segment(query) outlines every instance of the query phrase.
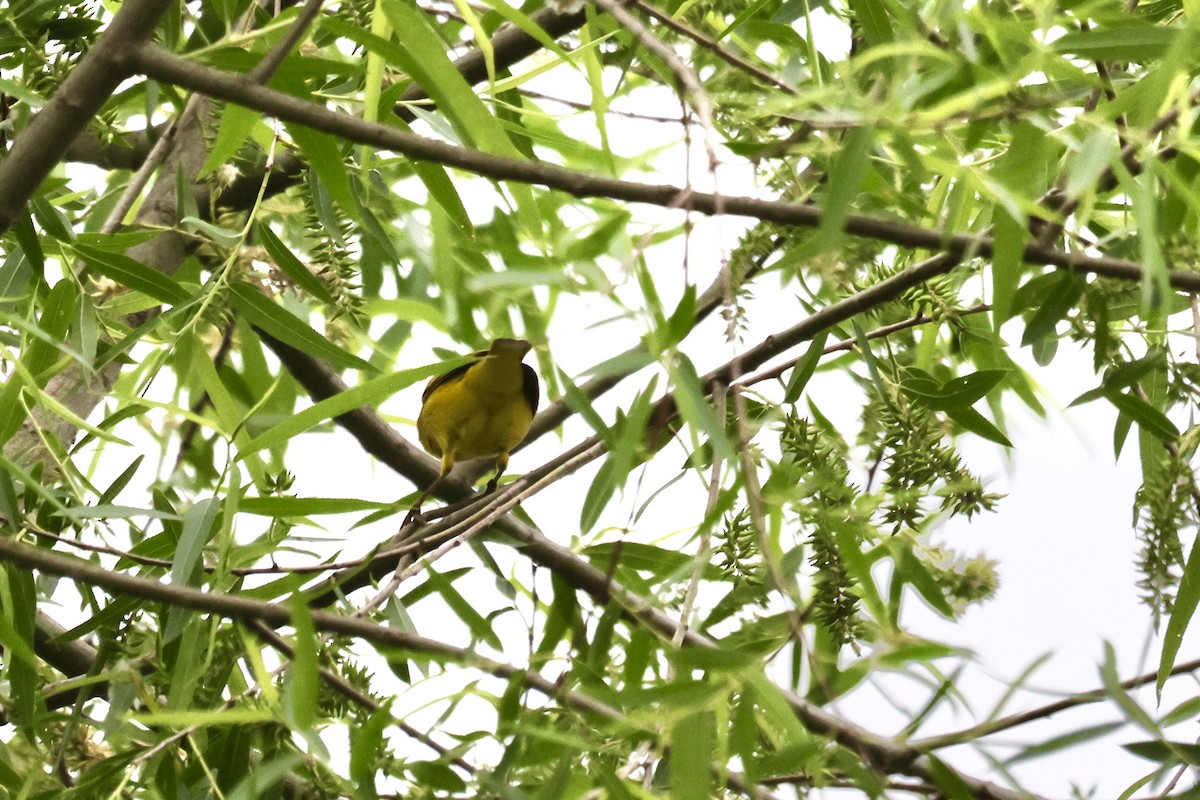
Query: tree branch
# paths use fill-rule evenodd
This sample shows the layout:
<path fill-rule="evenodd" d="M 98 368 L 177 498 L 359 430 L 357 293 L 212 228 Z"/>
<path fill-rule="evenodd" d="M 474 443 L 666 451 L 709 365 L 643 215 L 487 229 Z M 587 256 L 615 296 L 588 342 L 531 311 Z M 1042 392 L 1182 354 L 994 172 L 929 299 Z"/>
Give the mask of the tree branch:
<path fill-rule="evenodd" d="M 128 56 L 146 75 L 357 142 L 391 150 L 418 160 L 436 162 L 492 178 L 544 186 L 578 197 L 601 197 L 696 211 L 708 214 L 725 213 L 802 227 L 819 228 L 823 214 L 816 206 L 783 201 L 695 192 L 672 185 L 640 183 L 587 174 L 543 162 L 524 161 L 479 152 L 338 113 L 289 95 L 246 82 L 246 78 L 185 60 L 152 45 L 146 45 Z M 849 215 L 843 228 L 849 235 L 948 254 L 956 259 L 994 256 L 995 243 L 992 237 L 965 233 L 955 233 L 860 215 Z M 1136 281 L 1142 279 L 1142 267 L 1134 261 L 1103 256 L 1091 257 L 1030 242 L 1021 253 L 1024 262 Z M 1200 274 L 1173 271 L 1168 274 L 1171 285 L 1179 289 L 1200 291 Z"/>
<path fill-rule="evenodd" d="M 1033 709 L 986 722 L 958 731 L 912 742 L 913 746 L 928 752 L 973 741 L 991 734 L 1050 717 L 1062 711 L 1084 705 L 1100 702 L 1111 697 L 1104 687 L 1072 695 L 1049 704 Z M 1122 681 L 1119 685 L 1122 689 L 1130 690 L 1156 682 L 1158 674 L 1154 671 Z M 1200 671 L 1200 659 L 1178 664 L 1168 673 L 1171 677 Z"/>
<path fill-rule="evenodd" d="M 28 200 L 58 163 L 73 142 L 121 83 L 131 74 L 124 70 L 132 66 L 126 57 L 153 34 L 160 18 L 172 4 L 171 0 L 129 0 L 123 3 L 110 24 L 67 77 L 51 99 L 31 120 L 29 124 L 14 141 L 12 149 L 0 163 L 0 233 L 7 231 L 23 211 Z"/>
<path fill-rule="evenodd" d="M 490 41 L 493 63 L 498 71 L 506 69 L 543 48 L 543 43 L 516 26 L 507 23 L 499 29 Z M 582 9 L 572 13 L 561 13 L 550 6 L 533 14 L 530 19 L 545 31 L 550 38 L 558 38 L 582 26 L 586 20 L 586 14 Z M 488 78 L 487 65 L 487 56 L 482 49 L 476 49 L 454 62 L 454 66 L 462 77 L 470 84 L 476 84 Z M 429 98 L 425 89 L 414 82 L 401 96 L 393 110 L 397 117 L 411 122 L 416 117 L 408 105 Z"/>

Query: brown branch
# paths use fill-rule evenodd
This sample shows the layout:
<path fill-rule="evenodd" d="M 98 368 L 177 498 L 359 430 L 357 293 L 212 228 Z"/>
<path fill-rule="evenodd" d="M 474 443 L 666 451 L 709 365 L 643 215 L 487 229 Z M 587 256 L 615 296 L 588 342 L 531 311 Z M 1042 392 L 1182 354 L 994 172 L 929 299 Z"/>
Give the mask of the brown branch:
<path fill-rule="evenodd" d="M 126 56 L 152 35 L 161 17 L 172 4 L 170 0 L 128 0 L 123 3 L 110 24 L 67 77 L 51 99 L 34 117 L 13 143 L 12 148 L 0 164 L 0 233 L 7 231 L 23 211 L 27 201 L 62 158 L 72 143 L 117 88 L 131 73 L 124 70 L 131 66 Z"/>
<path fill-rule="evenodd" d="M 506 24 L 500 28 L 491 40 L 492 61 L 498 70 L 504 70 L 542 49 L 543 43 L 516 26 Z M 573 13 L 561 13 L 548 6 L 532 15 L 530 19 L 545 31 L 550 38 L 558 38 L 581 27 L 587 19 L 583 9 Z M 488 78 L 486 55 L 480 48 L 454 61 L 454 67 L 469 84 L 476 84 Z M 411 122 L 416 117 L 408 105 L 428 98 L 427 92 L 414 82 L 401 96 L 393 110 L 398 117 Z"/>
<path fill-rule="evenodd" d="M 277 628 L 292 624 L 292 611 L 287 605 L 251 599 L 221 592 L 208 592 L 181 585 L 163 583 L 126 574 L 0 537 L 0 560 L 44 573 L 69 578 L 80 583 L 103 588 L 115 594 L 136 597 L 233 619 L 251 626 L 262 625 Z M 576 690 L 566 688 L 534 671 L 484 657 L 472 649 L 459 647 L 358 618 L 308 609 L 314 629 L 324 633 L 348 636 L 377 645 L 449 660 L 509 681 L 519 681 L 570 710 L 631 726 L 648 736 L 654 736 L 609 704 Z M 761 798 L 772 797 L 769 793 L 756 789 L 735 773 L 726 772 L 727 782 L 732 789 Z"/>
<path fill-rule="evenodd" d="M 631 0 L 628 4 L 672 30 L 692 40 L 732 66 L 750 75 L 791 95 L 798 94 L 796 89 L 767 72 L 724 48 L 718 42 L 684 23 L 641 0 Z"/>
<path fill-rule="evenodd" d="M 295 19 L 285 35 L 276 44 L 258 63 L 248 75 L 250 80 L 264 85 L 283 62 L 291 51 L 299 42 L 313 21 L 320 12 L 323 0 L 308 0 Z"/>
<path fill-rule="evenodd" d="M 371 713 L 379 711 L 382 706 L 369 696 L 329 667 L 322 666 L 318 668 L 320 676 L 329 686 L 352 702 Z M 288 643 L 273 629 L 260 620 L 250 620 L 246 624 L 258 637 L 277 650 L 289 660 L 294 659 L 294 648 Z M 407 735 L 425 745 L 443 758 L 450 756 L 451 751 L 423 732 L 404 721 L 392 715 L 390 723 L 397 726 Z M 475 774 L 475 767 L 458 756 L 449 757 L 449 762 L 471 775 Z"/>
<path fill-rule="evenodd" d="M 163 583 L 130 575 L 0 537 L 0 559 L 15 565 L 97 586 L 119 595 L 130 596 L 213 614 L 243 622 L 260 621 L 275 628 L 292 625 L 292 613 L 286 604 L 271 603 L 220 592 L 207 592 L 181 585 Z M 325 633 L 349 636 L 379 645 L 450 660 L 480 669 L 501 678 L 523 680 L 532 688 L 574 710 L 616 720 L 622 719 L 620 712 L 603 702 L 574 691 L 564 689 L 536 673 L 480 656 L 472 650 L 455 646 L 364 620 L 312 609 L 310 613 L 315 630 Z"/>
<path fill-rule="evenodd" d="M 63 160 L 86 163 L 108 170 L 136 170 L 143 162 L 155 142 L 166 130 L 166 124 L 157 124 L 140 131 L 133 131 L 113 134 L 111 141 L 104 141 L 91 130 L 83 131 L 71 144 L 63 154 Z"/>
<path fill-rule="evenodd" d="M 670 639 L 681 628 L 677 621 L 571 551 L 510 516 L 495 521 L 496 530 L 515 538 L 523 554 L 539 565 L 549 569 L 574 588 L 587 592 L 598 604 L 616 603 L 627 615 L 654 632 Z M 738 358 L 743 368 L 750 370 L 828 327 L 842 322 L 870 307 L 952 268 L 958 261 L 944 253 L 825 308 L 798 325 L 772 336 Z M 931 780 L 933 768 L 918 749 L 883 738 L 833 714 L 795 694 L 780 689 L 795 714 L 810 731 L 833 738 L 868 763 L 885 771 Z M 519 483 L 532 483 L 553 470 L 574 471 L 604 451 L 599 437 L 592 437 L 521 478 Z M 380 557 L 369 568 L 321 585 L 312 603 L 332 602 L 340 591 L 351 591 L 373 577 L 385 575 L 395 567 L 395 559 Z M 959 775 L 975 797 L 993 800 L 1016 800 L 1017 794 L 969 776 Z M 719 645 L 705 635 L 689 630 L 683 633 L 684 646 L 712 649 Z M 652 417 L 664 424 L 674 413 L 674 402 L 669 394 L 657 401 Z M 717 382 L 727 383 L 733 366 L 727 364 L 701 379 L 709 390 Z"/>
<path fill-rule="evenodd" d="M 1080 706 L 1103 701 L 1110 696 L 1106 689 L 1100 688 L 1072 695 L 1041 707 L 987 722 L 955 732 L 931 737 L 913 742 L 913 746 L 928 752 L 973 741 L 985 736 L 1032 722 L 1048 718 L 1062 711 Z M 1158 673 L 1151 672 L 1122 681 L 1119 686 L 1124 689 L 1130 690 L 1156 682 Z M 1176 665 L 1168 674 L 1174 676 L 1200 671 L 1200 659 Z"/>
<path fill-rule="evenodd" d="M 696 192 L 672 185 L 640 183 L 587 174 L 543 162 L 525 161 L 479 152 L 338 113 L 288 95 L 248 83 L 243 77 L 186 60 L 149 44 L 128 56 L 149 76 L 357 142 L 395 151 L 418 160 L 436 162 L 493 178 L 550 187 L 578 197 L 600 197 L 678 208 L 709 214 L 724 213 L 802 227 L 819 227 L 823 215 L 817 207 L 807 204 Z M 988 236 L 948 232 L 890 220 L 850 214 L 843 229 L 850 235 L 899 245 L 945 253 L 957 259 L 975 256 L 989 258 L 994 254 L 994 240 Z M 1031 243 L 1022 252 L 1022 261 L 1128 280 L 1141 280 L 1143 268 L 1134 261 L 1104 256 L 1091 257 Z M 1200 274 L 1173 271 L 1168 274 L 1172 287 L 1186 290 L 1200 290 Z"/>
<path fill-rule="evenodd" d="M 877 328 L 867 333 L 865 338 L 869 340 L 884 338 L 899 331 L 938 320 L 921 314 L 909 319 Z M 741 380 L 738 385 L 748 386 L 769 380 L 780 378 L 786 372 L 794 368 L 801 358 L 791 359 L 777 366 Z M 825 347 L 821 355 L 829 355 L 836 352 L 851 350 L 858 346 L 858 339 L 848 339 Z M 963 316 L 986 312 L 992 309 L 989 304 L 979 304 L 967 309 L 957 310 L 956 315 Z"/>

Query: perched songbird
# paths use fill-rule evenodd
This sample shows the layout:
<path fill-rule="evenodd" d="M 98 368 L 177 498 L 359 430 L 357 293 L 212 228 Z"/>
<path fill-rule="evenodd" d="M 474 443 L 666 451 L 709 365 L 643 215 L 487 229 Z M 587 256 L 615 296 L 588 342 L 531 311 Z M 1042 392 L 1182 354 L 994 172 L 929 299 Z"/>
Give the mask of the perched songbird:
<path fill-rule="evenodd" d="M 508 463 L 510 453 L 526 436 L 539 402 L 538 378 L 533 368 L 521 362 L 533 345 L 524 340 L 502 338 L 494 340 L 489 350 L 473 353 L 479 360 L 456 368 L 431 379 L 423 393 L 421 410 L 417 422 L 418 437 L 425 450 L 441 460 L 441 474 L 422 494 L 413 507 L 407 520 L 420 520 L 420 505 L 446 476 L 457 461 L 495 456 L 496 473 L 485 490 L 493 492 Z"/>

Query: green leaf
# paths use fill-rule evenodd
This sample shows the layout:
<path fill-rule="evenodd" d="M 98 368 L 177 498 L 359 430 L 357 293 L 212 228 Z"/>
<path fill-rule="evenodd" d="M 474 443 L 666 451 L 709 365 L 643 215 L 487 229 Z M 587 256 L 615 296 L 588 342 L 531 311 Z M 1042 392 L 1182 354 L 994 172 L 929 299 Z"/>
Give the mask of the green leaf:
<path fill-rule="evenodd" d="M 668 319 L 666 327 L 669 341 L 671 345 L 678 344 L 690 333 L 696 323 L 696 285 L 688 283 L 678 306 Z"/>
<path fill-rule="evenodd" d="M 948 619 L 954 619 L 954 611 L 947 601 L 942 587 L 938 584 L 929 570 L 912 551 L 911 545 L 899 538 L 892 538 L 888 542 L 895 566 L 896 577 L 914 587 L 930 606 Z"/>
<path fill-rule="evenodd" d="M 714 795 L 714 778 L 712 765 L 716 757 L 716 715 L 710 711 L 699 711 L 679 719 L 671 728 L 671 749 L 669 759 L 671 794 L 672 800 L 710 800 Z"/>
<path fill-rule="evenodd" d="M 700 383 L 700 379 L 691 360 L 680 352 L 670 372 L 673 385 L 673 395 L 681 417 L 698 434 L 705 434 L 714 450 L 726 460 L 731 460 L 735 457 L 733 447 L 726 434 L 723 424 L 718 419 Z"/>
<path fill-rule="evenodd" d="M 244 238 L 244 232 L 223 227 L 193 216 L 185 216 L 179 219 L 177 226 L 181 231 L 194 232 L 198 239 L 205 238 L 217 245 L 227 247 L 235 247 L 240 246 Z"/>
<path fill-rule="evenodd" d="M 1124 713 L 1128 720 L 1138 725 L 1153 735 L 1160 735 L 1159 727 L 1155 721 L 1128 693 L 1121 685 L 1121 681 L 1118 675 L 1115 652 L 1111 644 L 1107 640 L 1104 644 L 1105 657 L 1101 665 L 1101 676 L 1105 691 L 1108 695 Z"/>
<path fill-rule="evenodd" d="M 797 402 L 815 371 L 824 353 L 824 347 L 829 335 L 829 329 L 822 329 L 813 339 L 803 357 L 799 359 L 794 367 L 786 389 L 783 403 L 788 404 Z"/>
<path fill-rule="evenodd" d="M 339 514 L 378 510 L 390 507 L 394 504 L 355 498 L 266 496 L 241 498 L 238 511 L 256 515 L 280 518 L 315 516 L 329 514 Z"/>
<path fill-rule="evenodd" d="M 1025 761 L 1031 760 L 1055 753 L 1061 750 L 1071 748 L 1105 736 L 1122 728 L 1127 723 L 1121 722 L 1099 724 L 1068 732 L 1020 749 L 1018 752 L 1004 761 L 1005 766 L 1010 766 Z"/>
<path fill-rule="evenodd" d="M 107 489 L 106 488 L 97 501 L 98 504 L 104 504 L 111 503 L 128 484 L 133 478 L 144 459 L 145 455 L 138 455 L 117 478 L 113 480 Z"/>
<path fill-rule="evenodd" d="M 975 795 L 963 780 L 960 775 L 948 767 L 935 756 L 929 753 L 928 757 L 930 769 L 930 776 L 939 789 L 942 796 L 949 800 L 973 800 Z"/>
<path fill-rule="evenodd" d="M 667 659 L 681 670 L 696 670 L 735 672 L 750 668 L 761 668 L 763 661 L 763 655 L 756 652 L 723 648 L 685 647 L 681 649 L 667 652 Z"/>
<path fill-rule="evenodd" d="M 28 212 L 22 212 L 12 225 L 12 230 L 21 251 L 25 256 L 27 261 L 37 273 L 44 274 L 44 253 L 36 230 Z"/>
<path fill-rule="evenodd" d="M 1200 601 L 1200 537 L 1194 541 L 1172 605 L 1165 630 L 1162 636 L 1162 645 L 1156 683 L 1157 698 L 1161 701 L 1163 687 L 1172 670 L 1185 633 Z"/>
<path fill-rule="evenodd" d="M 204 547 L 215 532 L 214 523 L 223 503 L 213 496 L 197 502 L 184 513 L 182 531 L 173 560 L 172 571 L 172 582 L 179 585 L 194 586 L 199 585 L 202 572 L 199 568 Z"/>
<path fill-rule="evenodd" d="M 4 571 L 5 585 L 5 613 L 3 620 L 9 629 L 4 638 L 6 649 L 10 643 L 14 646 L 14 658 L 6 659 L 9 690 L 12 696 L 11 718 L 26 735 L 31 735 L 38 709 L 38 688 L 40 684 L 34 652 L 35 621 L 38 615 L 37 604 L 37 593 L 32 572 L 25 568 L 6 563 Z"/>
<path fill-rule="evenodd" d="M 1174 442 L 1179 438 L 1180 432 L 1165 414 L 1137 395 L 1119 391 L 1111 391 L 1106 389 L 1104 395 L 1120 412 L 1138 424 L 1139 428 L 1164 442 Z"/>
<path fill-rule="evenodd" d="M 1200 766 L 1200 744 L 1154 740 L 1124 744 L 1121 746 L 1129 752 L 1142 758 L 1156 762 L 1165 767 L 1172 767 L 1184 765 L 1193 766 Z"/>
<path fill-rule="evenodd" d="M 1026 226 L 1002 209 L 998 209 L 995 218 L 994 250 L 992 269 L 992 313 L 994 330 L 998 332 L 1002 324 L 1010 318 L 1013 312 L 1013 302 L 1023 268 L 1023 252 L 1029 236 Z"/>
<path fill-rule="evenodd" d="M 122 253 L 112 252 L 77 242 L 72 248 L 76 254 L 87 262 L 88 267 L 125 286 L 164 303 L 175 305 L 187 302 L 194 296 L 169 277 Z"/>
<path fill-rule="evenodd" d="M 377 377 L 325 399 L 275 425 L 239 448 L 239 458 L 262 449 L 279 445 L 319 423 L 365 406 L 376 405 L 397 392 L 416 382 L 442 373 L 458 365 L 470 363 L 471 357 L 464 357 Z"/>
<path fill-rule="evenodd" d="M 296 753 L 289 753 L 285 753 L 270 761 L 255 766 L 238 784 L 231 793 L 226 794 L 226 800 L 256 800 L 260 798 L 277 796 L 270 789 L 296 773 L 297 768 L 304 760 L 304 756 Z"/>
<path fill-rule="evenodd" d="M 25 295 L 33 275 L 27 259 L 21 251 L 16 249 L 8 253 L 0 267 L 0 312 L 5 312 L 16 305 L 17 301 Z"/>
<path fill-rule="evenodd" d="M 477 610 L 475 605 L 465 599 L 445 575 L 428 568 L 426 573 L 428 585 L 439 594 L 458 617 L 469 629 L 476 640 L 483 641 L 500 651 L 504 647 L 488 620 Z"/>
<path fill-rule="evenodd" d="M 1178 30 L 1141 21 L 1131 17 L 1125 17 L 1119 25 L 1069 33 L 1054 41 L 1051 46 L 1054 51 L 1090 60 L 1135 62 L 1150 61 L 1160 58 L 1173 43 L 1179 34 Z"/>
<path fill-rule="evenodd" d="M 1164 715 L 1160 721 L 1160 724 L 1165 727 L 1176 724 L 1185 722 L 1189 722 L 1200 716 L 1200 697 L 1194 697 L 1181 703 Z"/>
<path fill-rule="evenodd" d="M 984 396 L 1009 374 L 1008 369 L 984 370 L 954 378 L 938 385 L 930 378 L 919 374 L 918 370 L 909 369 L 908 372 L 917 376 L 902 381 L 901 386 L 902 390 L 919 403 L 935 410 L 950 411 L 968 408 Z"/>
<path fill-rule="evenodd" d="M 324 359 L 334 365 L 372 371 L 369 364 L 356 356 L 349 354 L 332 344 L 324 337 L 281 307 L 267 298 L 262 292 L 251 285 L 243 282 L 236 282 L 229 285 L 231 303 L 252 324 L 273 337 L 299 350 Z"/>
<path fill-rule="evenodd" d="M 278 267 L 299 287 L 310 295 L 329 305 L 335 304 L 335 300 L 326 287 L 292 252 L 275 234 L 266 222 L 259 221 L 256 227 L 257 236 Z"/>
<path fill-rule="evenodd" d="M 220 123 L 207 158 L 197 175 L 198 179 L 205 177 L 221 166 L 232 161 L 237 152 L 247 140 L 255 125 L 262 117 L 261 112 L 240 105 L 228 104 L 222 108 Z"/>
<path fill-rule="evenodd" d="M 610 455 L 601 465 L 589 486 L 580 510 L 580 530 L 584 532 L 590 531 L 594 527 L 600 516 L 608 506 L 609 501 L 615 493 L 617 487 L 613 477 L 613 459 Z"/>
<path fill-rule="evenodd" d="M 391 713 L 386 706 L 370 713 L 365 724 L 354 725 L 350 727 L 350 747 L 349 776 L 355 788 L 353 796 L 357 800 L 374 800 L 378 797 L 375 787 L 375 767 L 383 751 L 383 733 L 392 721 Z"/>
<path fill-rule="evenodd" d="M 1101 175 L 1107 170 L 1118 151 L 1118 145 L 1113 133 L 1102 130 L 1095 130 L 1090 133 L 1081 146 L 1070 167 L 1065 192 L 1072 197 L 1078 197 L 1086 190 L 1090 190 Z"/>
<path fill-rule="evenodd" d="M 1073 308 L 1084 290 L 1086 283 L 1083 276 L 1067 272 L 1060 272 L 1045 300 L 1039 307 L 1026 327 L 1022 340 L 1022 346 L 1027 346 L 1053 335 L 1058 322 Z"/>
<path fill-rule="evenodd" d="M 67 333 L 75 314 L 78 293 L 74 282 L 68 278 L 57 282 L 46 299 L 36 328 L 45 336 L 31 341 L 24 355 L 23 363 L 29 374 L 39 379 L 37 384 L 44 386 L 49 376 L 48 371 L 59 358 L 61 345 L 67 337 Z"/>
<path fill-rule="evenodd" d="M 860 25 L 869 47 L 891 43 L 895 38 L 895 33 L 888 15 L 885 3 L 880 0 L 849 0 L 849 5 L 854 17 Z"/>
<path fill-rule="evenodd" d="M 435 102 L 437 109 L 449 119 L 464 142 L 480 150 L 519 158 L 520 156 L 497 121 L 449 59 L 441 40 L 424 15 L 413 6 L 400 0 L 383 0 L 383 10 L 395 31 L 400 46 L 390 44 L 386 49 L 387 58 L 414 78 Z"/>
<path fill-rule="evenodd" d="M 301 731 L 310 731 L 317 722 L 319 685 L 320 681 L 317 655 L 318 641 L 311 613 L 302 594 L 297 592 L 292 594 L 289 600 L 293 630 L 293 652 L 288 671 L 287 698 L 292 723 Z"/>
<path fill-rule="evenodd" d="M 1002 431 L 978 412 L 971 408 L 961 408 L 945 412 L 949 417 L 965 429 L 984 438 L 1007 447 L 1013 446 Z"/>
<path fill-rule="evenodd" d="M 330 135 L 299 124 L 287 123 L 288 133 L 300 149 L 320 180 L 325 189 L 343 211 L 354 220 L 359 220 L 358 203 L 353 190 L 339 140 Z"/>
<path fill-rule="evenodd" d="M 859 193 L 869 161 L 874 140 L 874 129 L 868 126 L 853 128 L 847 135 L 841 150 L 830 169 L 828 187 L 821 205 L 821 222 L 818 235 L 818 247 L 820 252 L 829 252 L 837 248 L 842 239 L 845 222 Z M 861 2 L 874 4 L 877 0 L 860 0 Z"/>

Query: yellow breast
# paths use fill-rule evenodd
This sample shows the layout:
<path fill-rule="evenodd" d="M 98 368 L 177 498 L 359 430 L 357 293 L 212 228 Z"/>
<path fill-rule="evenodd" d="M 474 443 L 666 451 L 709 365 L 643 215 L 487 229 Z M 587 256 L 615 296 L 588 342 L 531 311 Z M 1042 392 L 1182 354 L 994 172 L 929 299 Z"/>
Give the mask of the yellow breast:
<path fill-rule="evenodd" d="M 533 418 L 533 411 L 525 395 L 523 366 L 518 358 L 490 355 L 469 366 L 462 374 L 435 386 L 426 397 L 417 421 L 418 435 L 423 447 L 435 457 L 447 455 L 454 461 L 493 456 L 506 453 L 518 445 L 527 433 Z"/>

